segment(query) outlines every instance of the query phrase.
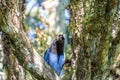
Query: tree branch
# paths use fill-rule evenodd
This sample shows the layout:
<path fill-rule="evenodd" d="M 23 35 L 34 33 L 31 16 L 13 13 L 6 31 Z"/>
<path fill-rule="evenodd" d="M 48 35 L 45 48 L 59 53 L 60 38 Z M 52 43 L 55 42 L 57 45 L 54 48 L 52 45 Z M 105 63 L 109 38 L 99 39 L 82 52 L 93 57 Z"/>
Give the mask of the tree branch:
<path fill-rule="evenodd" d="M 20 8 L 21 10 L 20 6 L 21 7 L 19 3 L 21 1 L 17 0 L 10 0 L 10 2 L 7 2 L 7 0 L 6 1 L 7 5 L 4 9 L 2 8 L 0 8 L 0 14 L 2 17 L 0 21 L 0 31 L 4 32 L 3 33 L 11 43 L 12 45 L 12 47 L 15 53 L 13 53 L 16 58 L 17 58 L 19 62 L 22 67 L 30 72 L 36 79 L 40 80 L 46 78 L 44 79 L 53 80 L 58 80 L 59 77 L 55 74 L 55 72 L 51 69 L 49 65 L 45 63 L 42 57 L 40 56 L 39 55 L 36 51 L 32 46 L 30 42 L 29 41 L 28 37 L 27 37 L 25 32 L 24 31 L 22 23 L 23 19 L 22 18 L 23 16 L 19 13 L 21 13 Z"/>

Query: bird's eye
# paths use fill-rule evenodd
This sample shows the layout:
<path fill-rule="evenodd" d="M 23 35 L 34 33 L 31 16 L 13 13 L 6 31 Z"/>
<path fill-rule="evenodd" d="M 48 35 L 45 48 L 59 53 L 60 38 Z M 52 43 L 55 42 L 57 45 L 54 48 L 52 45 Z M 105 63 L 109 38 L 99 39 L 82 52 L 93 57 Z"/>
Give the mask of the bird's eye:
<path fill-rule="evenodd" d="M 64 40 L 64 37 L 62 37 L 62 40 Z"/>

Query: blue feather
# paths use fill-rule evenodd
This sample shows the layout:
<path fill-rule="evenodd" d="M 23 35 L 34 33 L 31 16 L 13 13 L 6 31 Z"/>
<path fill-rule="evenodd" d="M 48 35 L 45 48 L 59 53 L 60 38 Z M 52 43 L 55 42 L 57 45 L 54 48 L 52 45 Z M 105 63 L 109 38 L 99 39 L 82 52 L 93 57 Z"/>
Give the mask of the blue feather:
<path fill-rule="evenodd" d="M 45 51 L 44 59 L 51 67 L 52 68 L 53 68 L 58 75 L 60 75 L 64 64 L 65 62 L 65 54 L 63 52 L 62 54 L 58 56 L 57 53 L 54 53 L 50 52 L 50 49 L 47 49 L 46 53 Z M 59 60 L 58 58 L 59 56 Z"/>
<path fill-rule="evenodd" d="M 50 47 L 50 48 L 47 49 L 44 55 L 44 60 L 49 64 L 52 69 L 54 69 L 54 70 L 57 74 L 58 76 L 63 75 L 63 73 L 62 69 L 65 62 L 65 55 L 63 49 L 64 51 L 63 47 L 64 49 L 64 38 L 62 34 L 62 36 L 60 35 L 56 38 L 55 39 Z M 60 44 L 61 43 L 63 44 Z"/>

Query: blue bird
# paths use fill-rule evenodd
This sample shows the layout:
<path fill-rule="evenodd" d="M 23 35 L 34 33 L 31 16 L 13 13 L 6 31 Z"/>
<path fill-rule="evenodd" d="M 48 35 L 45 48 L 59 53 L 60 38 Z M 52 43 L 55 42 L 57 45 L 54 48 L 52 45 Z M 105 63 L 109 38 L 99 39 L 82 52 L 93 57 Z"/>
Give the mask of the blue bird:
<path fill-rule="evenodd" d="M 56 36 L 51 45 L 46 51 L 44 55 L 44 60 L 50 65 L 53 70 L 54 68 L 54 70 L 57 74 L 59 76 L 63 74 L 63 73 L 62 69 L 65 62 L 64 46 L 64 36 L 63 35 L 59 35 L 57 36 Z"/>

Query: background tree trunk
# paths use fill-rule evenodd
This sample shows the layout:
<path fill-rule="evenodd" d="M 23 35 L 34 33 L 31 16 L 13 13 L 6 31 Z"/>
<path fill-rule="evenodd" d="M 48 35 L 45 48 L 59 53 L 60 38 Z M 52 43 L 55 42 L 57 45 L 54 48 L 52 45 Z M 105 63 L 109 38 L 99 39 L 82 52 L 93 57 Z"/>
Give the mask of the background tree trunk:
<path fill-rule="evenodd" d="M 113 65 L 113 63 L 116 53 L 116 48 L 120 48 L 120 47 L 117 47 L 119 43 L 120 39 L 118 39 L 120 27 L 118 25 L 120 24 L 114 25 L 114 27 L 118 27 L 118 31 L 114 31 L 117 33 L 115 38 L 113 38 L 113 26 L 115 17 L 117 12 L 118 12 L 119 1 L 117 0 L 102 0 L 104 1 L 98 0 L 84 0 L 86 1 L 80 0 L 72 0 L 70 1 L 71 19 L 71 25 L 70 23 L 71 29 L 72 40 L 73 58 L 73 64 L 74 62 L 73 69 L 74 73 L 73 74 L 73 80 L 106 80 L 107 77 L 111 69 L 111 66 L 109 65 Z"/>
<path fill-rule="evenodd" d="M 7 78 L 6 80 L 25 80 L 25 76 L 23 68 L 20 66 L 17 60 L 13 54 L 11 53 L 14 53 L 12 49 L 12 46 L 8 39 L 6 38 L 4 34 L 3 35 L 2 37 L 3 39 L 2 43 L 3 41 L 3 46 L 4 60 L 4 64 L 3 62 L 4 66 L 5 70 L 6 70 Z"/>
<path fill-rule="evenodd" d="M 2 8 L 0 8 L 0 17 L 1 15 L 0 24 L 0 32 L 1 30 L 6 37 L 7 41 L 11 41 L 10 42 L 12 46 L 10 46 L 13 51 L 12 51 L 14 55 L 17 59 L 20 65 L 25 69 L 31 73 L 36 79 L 40 80 L 46 78 L 44 79 L 57 80 L 58 78 L 58 77 L 55 73 L 50 67 L 50 66 L 47 65 L 49 64 L 46 64 L 36 51 L 31 45 L 28 39 L 24 30 L 23 24 L 22 23 L 24 12 L 24 5 L 23 7 L 24 3 L 25 5 L 24 0 L 12 0 L 6 1 L 8 0 L 2 0 L 1 3 Z"/>
<path fill-rule="evenodd" d="M 3 65 L 4 59 L 3 47 L 2 40 L 2 32 L 0 32 L 0 80 L 6 80 L 6 74 L 4 68 L 3 70 L 4 65 L 3 67 L 4 63 Z"/>

